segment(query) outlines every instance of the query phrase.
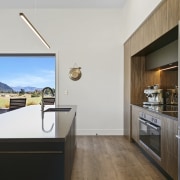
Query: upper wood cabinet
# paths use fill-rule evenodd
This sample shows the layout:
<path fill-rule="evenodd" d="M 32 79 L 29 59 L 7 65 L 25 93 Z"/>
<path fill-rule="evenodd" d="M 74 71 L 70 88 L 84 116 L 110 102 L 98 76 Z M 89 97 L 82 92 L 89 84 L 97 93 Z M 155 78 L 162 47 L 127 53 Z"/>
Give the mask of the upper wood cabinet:
<path fill-rule="evenodd" d="M 143 26 L 144 26 L 144 47 L 148 46 L 150 44 L 158 38 L 168 31 L 167 13 L 167 1 L 163 1 L 160 6 L 157 7 L 154 12 L 150 15 L 146 21 Z"/>
<path fill-rule="evenodd" d="M 140 26 L 137 31 L 136 30 L 131 39 L 131 55 L 134 55 L 135 54 L 144 47 L 144 27 L 142 26 Z"/>
<path fill-rule="evenodd" d="M 164 0 L 153 12 L 141 25 L 133 34 L 131 37 L 131 53 L 132 57 L 134 55 L 152 43 L 171 29 L 175 27 L 178 23 L 178 21 L 180 18 L 180 10 L 179 12 L 180 6 L 180 1 L 178 0 Z"/>
<path fill-rule="evenodd" d="M 169 30 L 176 26 L 178 23 L 179 18 L 180 20 L 180 10 L 179 12 L 180 5 L 180 1 L 178 0 L 167 0 L 167 10 L 168 20 L 167 18 L 168 22 L 168 28 Z"/>

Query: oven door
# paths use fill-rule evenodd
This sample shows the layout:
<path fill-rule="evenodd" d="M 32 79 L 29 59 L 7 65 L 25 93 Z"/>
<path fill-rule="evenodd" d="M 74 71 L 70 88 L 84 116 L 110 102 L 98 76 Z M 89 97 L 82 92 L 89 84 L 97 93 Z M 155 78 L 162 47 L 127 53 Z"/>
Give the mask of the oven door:
<path fill-rule="evenodd" d="M 154 153 L 160 157 L 161 157 L 161 127 L 148 122 L 147 125 L 147 127 L 149 135 L 149 142 L 148 146 Z"/>
<path fill-rule="evenodd" d="M 147 121 L 143 119 L 139 118 L 139 136 L 140 142 L 141 142 L 147 146 L 149 145 L 149 134 L 148 130 Z"/>
<path fill-rule="evenodd" d="M 160 159 L 161 155 L 161 136 L 160 138 L 161 131 L 160 127 L 153 124 L 143 119 L 139 118 L 139 136 L 140 142 L 144 147 L 150 151 L 159 159 Z"/>

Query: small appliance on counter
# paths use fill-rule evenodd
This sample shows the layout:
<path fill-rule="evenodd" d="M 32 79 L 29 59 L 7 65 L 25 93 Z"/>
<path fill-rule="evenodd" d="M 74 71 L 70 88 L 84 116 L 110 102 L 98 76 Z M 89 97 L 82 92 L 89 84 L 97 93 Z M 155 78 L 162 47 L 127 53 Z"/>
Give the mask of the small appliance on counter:
<path fill-rule="evenodd" d="M 175 86 L 175 89 L 167 89 L 165 92 L 165 103 L 168 104 L 178 104 L 178 88 L 179 87 Z"/>
<path fill-rule="evenodd" d="M 159 89 L 159 86 L 157 85 L 153 85 L 155 86 L 148 86 L 148 89 L 144 89 L 144 92 L 147 98 L 147 102 L 143 102 L 144 105 L 155 105 L 164 104 L 163 91 L 164 93 L 163 89 Z"/>

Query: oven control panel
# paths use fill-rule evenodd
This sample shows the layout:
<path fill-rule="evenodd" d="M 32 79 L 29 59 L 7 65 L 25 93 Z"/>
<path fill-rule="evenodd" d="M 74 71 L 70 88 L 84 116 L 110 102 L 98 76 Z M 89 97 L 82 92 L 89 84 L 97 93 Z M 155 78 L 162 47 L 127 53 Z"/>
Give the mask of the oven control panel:
<path fill-rule="evenodd" d="M 155 117 L 150 115 L 143 112 L 140 112 L 139 115 L 139 117 L 145 120 L 150 122 L 159 126 L 161 126 L 161 120 Z"/>

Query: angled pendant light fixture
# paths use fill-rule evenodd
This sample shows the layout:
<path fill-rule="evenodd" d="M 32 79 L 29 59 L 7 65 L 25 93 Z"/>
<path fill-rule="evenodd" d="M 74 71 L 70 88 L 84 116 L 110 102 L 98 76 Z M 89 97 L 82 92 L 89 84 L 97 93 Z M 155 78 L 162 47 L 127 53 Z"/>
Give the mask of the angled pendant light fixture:
<path fill-rule="evenodd" d="M 20 16 L 24 21 L 30 28 L 38 37 L 49 50 L 50 48 L 50 47 L 43 37 L 41 35 L 37 30 L 28 19 L 24 14 L 25 13 L 19 13 Z"/>

